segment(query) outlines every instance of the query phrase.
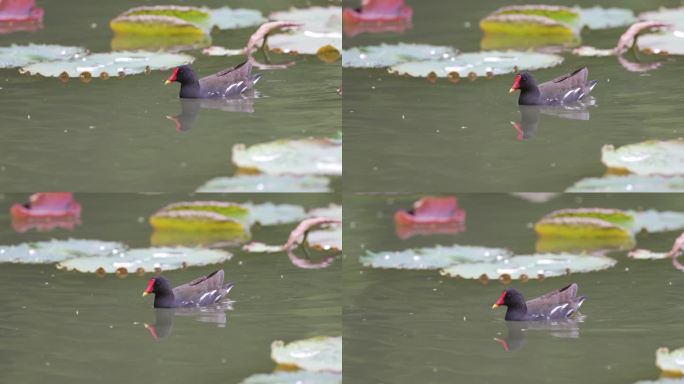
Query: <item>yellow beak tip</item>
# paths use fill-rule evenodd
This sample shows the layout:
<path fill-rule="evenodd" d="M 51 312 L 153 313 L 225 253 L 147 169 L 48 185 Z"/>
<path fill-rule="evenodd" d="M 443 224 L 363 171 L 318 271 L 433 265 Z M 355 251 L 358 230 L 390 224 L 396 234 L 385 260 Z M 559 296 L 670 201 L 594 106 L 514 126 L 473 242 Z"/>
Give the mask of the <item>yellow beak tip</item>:
<path fill-rule="evenodd" d="M 495 309 L 499 307 L 499 305 L 495 304 L 490 308 Z"/>
<path fill-rule="evenodd" d="M 516 89 L 512 88 L 510 88 L 509 91 L 509 93 L 512 93 L 516 91 Z"/>
<path fill-rule="evenodd" d="M 146 292 L 143 292 L 142 295 L 142 297 L 144 297 L 148 295 L 150 293 Z"/>
<path fill-rule="evenodd" d="M 166 85 L 173 83 L 172 82 L 168 80 L 167 80 L 163 83 Z"/>

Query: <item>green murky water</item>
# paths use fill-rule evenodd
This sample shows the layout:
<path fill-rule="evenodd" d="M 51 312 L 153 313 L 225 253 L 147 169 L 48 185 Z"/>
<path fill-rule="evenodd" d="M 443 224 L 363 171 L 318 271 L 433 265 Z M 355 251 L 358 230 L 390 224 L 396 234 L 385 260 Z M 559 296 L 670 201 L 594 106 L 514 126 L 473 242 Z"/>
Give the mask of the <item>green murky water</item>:
<path fill-rule="evenodd" d="M 0 269 L 0 289 L 3 293 L 0 321 L 0 381 L 9 383 L 152 382 L 186 383 L 195 381 L 236 383 L 253 374 L 273 372 L 275 364 L 270 358 L 270 343 L 275 340 L 289 341 L 316 336 L 341 334 L 341 262 L 333 263 L 328 269 L 308 270 L 295 267 L 284 253 L 267 255 L 243 253 L 239 247 L 227 248 L 235 257 L 221 265 L 195 267 L 163 273 L 172 283 L 181 284 L 219 268 L 224 268 L 227 280 L 237 283 L 230 296 L 235 302 L 232 310 L 215 313 L 178 313 L 174 316 L 155 313 L 151 297 L 141 298 L 150 274 L 140 277 L 133 274 L 124 279 L 56 270 L 54 265 L 4 265 Z M 15 233 L 10 224 L 9 205 L 27 198 L 22 194 L 9 194 L 0 199 L 0 244 L 13 244 L 35 240 L 81 238 L 121 241 L 132 247 L 150 247 L 151 228 L 145 219 L 166 203 L 190 199 L 188 195 L 79 194 L 75 197 L 83 205 L 82 224 L 73 231 L 57 230 L 47 233 Z M 298 204 L 310 209 L 340 201 L 333 195 L 271 195 L 260 197 L 244 195 L 210 195 L 214 199 L 237 202 L 250 201 Z M 283 243 L 294 224 L 261 228 L 258 236 L 267 243 Z M 155 325 L 159 340 L 155 340 L 145 325 Z"/>
<path fill-rule="evenodd" d="M 574 282 L 579 283 L 579 293 L 588 297 L 582 309 L 585 319 L 581 323 L 543 328 L 531 325 L 523 330 L 502 320 L 506 311 L 489 309 L 506 286 L 495 280 L 484 285 L 477 280 L 466 280 L 443 277 L 436 271 L 376 270 L 362 267 L 357 260 L 364 250 L 399 250 L 416 247 L 458 244 L 509 248 L 517 254 L 534 253 L 537 237 L 530 225 L 554 209 L 577 207 L 600 207 L 632 209 L 684 210 L 682 198 L 676 195 L 564 195 L 537 205 L 506 194 L 460 194 L 459 206 L 466 211 L 465 232 L 448 235 L 416 236 L 401 241 L 395 232 L 393 216 L 396 209 L 409 207 L 420 196 L 354 196 L 345 198 L 345 253 L 343 285 L 344 353 L 345 381 L 389 383 L 442 382 L 495 383 L 505 382 L 556 383 L 598 382 L 605 383 L 626 383 L 657 378 L 661 371 L 655 367 L 655 350 L 661 346 L 676 348 L 684 346 L 682 318 L 684 307 L 681 296 L 684 279 L 669 260 L 641 261 L 627 259 L 623 251 L 607 254 L 617 260 L 617 265 L 610 270 L 510 284 L 531 298 Z M 637 236 L 637 247 L 668 251 L 679 231 Z M 509 352 L 504 347 L 495 338 L 508 343 Z"/>
<path fill-rule="evenodd" d="M 601 147 L 605 144 L 623 145 L 650 139 L 664 140 L 682 137 L 681 88 L 672 79 L 678 78 L 683 68 L 682 59 L 666 60 L 661 68 L 647 73 L 627 72 L 615 57 L 593 58 L 576 56 L 564 51 L 565 62 L 558 66 L 533 73 L 539 81 L 546 81 L 585 65 L 589 67 L 590 78 L 600 80 L 595 90 L 596 106 L 587 109 L 588 120 L 569 119 L 541 113 L 537 124 L 527 124 L 522 141 L 510 122 L 522 122 L 516 95 L 508 95 L 514 75 L 504 75 L 471 82 L 465 79 L 454 85 L 443 79 L 434 84 L 420 78 L 411 79 L 388 74 L 385 69 L 345 69 L 343 111 L 345 135 L 345 169 L 355 176 L 344 181 L 346 191 L 393 191 L 422 192 L 428 190 L 472 192 L 545 191 L 563 191 L 582 178 L 602 176 L 606 168 L 600 163 Z M 420 1 L 409 4 L 414 8 L 413 28 L 402 33 L 361 34 L 354 37 L 345 36 L 345 47 L 403 42 L 454 46 L 462 52 L 479 51 L 482 34 L 478 26 L 479 20 L 497 8 L 512 3 L 503 1 L 475 2 Z M 604 48 L 614 47 L 625 27 L 607 30 L 582 32 L 583 44 Z M 664 6 L 680 6 L 676 1 L 643 2 L 639 1 L 601 2 L 605 6 L 630 8 L 636 13 Z M 546 1 L 553 4 L 592 6 L 597 3 L 589 1 L 562 2 Z"/>
<path fill-rule="evenodd" d="M 211 178 L 234 175 L 236 168 L 231 162 L 232 146 L 239 143 L 250 145 L 277 139 L 310 137 L 336 137 L 341 128 L 340 98 L 336 91 L 341 81 L 340 63 L 325 64 L 312 55 L 295 58 L 297 64 L 286 70 L 267 71 L 257 87 L 261 97 L 246 102 L 239 108 L 250 112 L 235 112 L 212 108 L 200 108 L 193 125 L 178 133 L 175 124 L 165 117 L 180 115 L 182 106 L 178 96 L 178 84 L 163 86 L 171 71 L 154 71 L 150 76 L 140 75 L 104 81 L 95 79 L 88 84 L 73 79 L 65 84 L 54 78 L 39 78 L 20 75 L 16 69 L 0 70 L 0 118 L 3 130 L 3 139 L 0 145 L 0 183 L 5 191 L 48 190 L 107 191 L 194 191 Z M 88 2 L 69 0 L 57 2 L 37 2 L 45 9 L 44 28 L 34 33 L 19 32 L 0 36 L 0 45 L 42 43 L 83 46 L 93 52 L 109 52 L 112 35 L 108 22 L 126 9 L 139 5 L 168 4 L 163 1 L 146 1 Z M 239 57 L 211 57 L 203 55 L 199 49 L 188 52 L 197 59 L 192 67 L 201 75 L 208 75 L 239 63 Z M 228 6 L 258 9 L 265 15 L 275 10 L 286 10 L 293 6 L 329 5 L 327 1 L 277 1 L 234 1 Z M 241 49 L 255 28 L 212 32 L 212 44 Z M 227 5 L 219 1 L 185 1 L 186 5 L 204 5 L 215 8 Z M 291 56 L 273 57 L 276 62 L 290 61 Z"/>

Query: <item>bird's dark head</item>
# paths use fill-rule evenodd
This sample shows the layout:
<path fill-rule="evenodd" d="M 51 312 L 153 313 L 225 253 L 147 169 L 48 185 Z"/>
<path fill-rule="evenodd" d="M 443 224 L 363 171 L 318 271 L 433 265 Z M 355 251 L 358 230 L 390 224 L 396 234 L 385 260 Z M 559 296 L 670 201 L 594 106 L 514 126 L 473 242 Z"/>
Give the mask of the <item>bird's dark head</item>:
<path fill-rule="evenodd" d="M 141 296 L 145 296 L 149 294 L 153 294 L 157 295 L 162 294 L 166 294 L 173 291 L 168 280 L 162 276 L 158 276 L 150 279 L 147 287 Z"/>
<path fill-rule="evenodd" d="M 197 81 L 195 74 L 191 67 L 187 65 L 181 65 L 183 66 L 176 67 L 173 71 L 170 77 L 166 80 L 165 84 L 169 84 L 173 82 L 178 82 L 182 84 L 188 83 L 192 83 Z"/>
<path fill-rule="evenodd" d="M 500 306 L 505 306 L 510 307 L 525 303 L 525 300 L 520 292 L 513 288 L 510 288 L 503 291 L 501 295 L 495 304 L 493 304 L 492 309 L 496 308 Z"/>
<path fill-rule="evenodd" d="M 536 82 L 533 76 L 528 72 L 524 71 L 517 74 L 513 84 L 509 91 L 511 93 L 517 90 L 525 90 L 536 86 Z"/>

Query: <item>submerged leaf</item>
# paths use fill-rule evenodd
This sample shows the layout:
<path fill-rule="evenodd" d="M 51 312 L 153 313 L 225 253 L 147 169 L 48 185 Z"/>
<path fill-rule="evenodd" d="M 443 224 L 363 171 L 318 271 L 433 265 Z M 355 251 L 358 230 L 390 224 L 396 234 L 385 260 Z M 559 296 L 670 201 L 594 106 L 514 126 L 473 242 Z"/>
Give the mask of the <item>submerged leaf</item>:
<path fill-rule="evenodd" d="M 59 263 L 57 267 L 61 269 L 74 270 L 81 272 L 128 273 L 153 272 L 157 270 L 165 271 L 179 269 L 189 266 L 200 266 L 221 263 L 230 259 L 232 255 L 226 251 L 195 248 L 165 248 L 130 249 L 116 255 L 74 258 Z"/>
<path fill-rule="evenodd" d="M 116 255 L 126 250 L 127 245 L 117 242 L 112 242 L 93 240 L 70 239 L 66 240 L 56 240 L 27 243 L 23 243 L 18 245 L 0 246 L 0 262 L 19 263 L 55 263 L 69 258 L 80 257 L 97 256 Z"/>
<path fill-rule="evenodd" d="M 197 189 L 197 192 L 250 192 L 271 193 L 276 192 L 281 193 L 304 192 L 308 193 L 319 192 L 329 192 L 330 178 L 318 176 L 267 175 L 262 174 L 256 175 L 239 175 L 232 177 L 221 177 L 212 179 Z"/>
<path fill-rule="evenodd" d="M 46 62 L 37 63 L 25 66 L 20 71 L 24 73 L 37 74 L 50 77 L 58 77 L 63 73 L 70 77 L 78 77 L 84 73 L 88 73 L 93 77 L 100 76 L 104 73 L 113 76 L 120 74 L 126 75 L 144 73 L 150 70 L 168 69 L 193 62 L 194 58 L 188 55 L 157 52 L 132 52 L 123 51 L 119 52 L 92 54 L 78 59 Z"/>
<path fill-rule="evenodd" d="M 392 45 L 383 43 L 379 45 L 373 46 L 355 47 L 348 49 L 343 52 L 343 67 L 354 68 L 374 68 L 387 67 L 405 62 L 425 60 L 446 59 L 457 54 L 456 50 L 447 46 L 438 46 L 422 44 L 411 44 L 401 43 Z"/>
<path fill-rule="evenodd" d="M 0 68 L 10 68 L 19 67 L 35 63 L 48 61 L 76 59 L 83 56 L 87 55 L 88 51 L 84 48 L 71 46 L 49 45 L 32 44 L 26 45 L 13 45 L 6 47 L 0 47 Z"/>
<path fill-rule="evenodd" d="M 315 371 L 342 372 L 342 337 L 315 337 L 309 339 L 299 340 L 286 344 L 282 341 L 278 340 L 273 342 L 271 346 L 271 357 L 276 363 L 280 365 L 297 367 L 309 371 Z"/>
<path fill-rule="evenodd" d="M 242 226 L 234 228 L 230 228 L 223 230 L 213 230 L 209 231 L 201 230 L 155 230 L 152 234 L 150 241 L 151 245 L 156 246 L 174 246 L 197 247 L 204 247 L 213 248 L 234 246 L 244 243 L 250 239 L 251 233 Z"/>
<path fill-rule="evenodd" d="M 485 276 L 489 279 L 509 278 L 514 280 L 519 279 L 561 276 L 571 273 L 588 272 L 606 269 L 615 265 L 616 261 L 610 258 L 602 256 L 563 254 L 539 254 L 533 255 L 516 256 L 495 262 L 467 263 L 450 266 L 439 272 L 444 275 L 469 279 L 477 279 Z"/>
<path fill-rule="evenodd" d="M 250 376 L 241 382 L 241 384 L 342 384 L 342 375 L 338 373 L 324 372 L 312 372 L 299 370 L 293 372 L 279 371 L 268 374 L 257 374 Z"/>
<path fill-rule="evenodd" d="M 604 145 L 602 149 L 602 162 L 610 169 L 618 171 L 628 172 L 639 175 L 661 175 L 665 176 L 684 175 L 684 139 L 664 141 L 650 140 L 639 143 L 627 145 L 617 148 L 611 145 Z"/>
<path fill-rule="evenodd" d="M 438 269 L 460 263 L 491 262 L 506 259 L 512 256 L 511 252 L 505 249 L 470 246 L 451 245 L 453 246 L 440 246 L 389 252 L 374 252 L 368 251 L 358 259 L 364 266 L 376 268 L 403 269 L 415 269 L 419 270 L 432 269 Z"/>
<path fill-rule="evenodd" d="M 255 170 L 266 174 L 283 175 L 342 175 L 342 140 L 308 138 L 295 140 L 278 140 L 271 142 L 259 144 L 247 147 L 243 144 L 237 144 L 233 147 L 232 160 L 239 168 Z"/>
<path fill-rule="evenodd" d="M 601 178 L 586 178 L 579 181 L 572 186 L 568 188 L 566 192 L 600 192 L 604 193 L 613 192 L 631 192 L 635 193 L 642 192 L 684 192 L 684 176 L 676 176 L 670 177 L 654 175 L 645 176 L 643 175 L 628 175 L 624 176 L 616 175 L 608 175 Z"/>
<path fill-rule="evenodd" d="M 478 76 L 498 75 L 510 73 L 520 70 L 533 70 L 551 67 L 558 65 L 564 60 L 561 56 L 551 54 L 528 52 L 504 51 L 489 51 L 485 52 L 460 54 L 445 60 L 417 61 L 404 63 L 391 67 L 389 71 L 401 74 L 407 74 L 413 76 L 426 77 L 433 72 L 438 77 L 448 77 L 451 73 L 456 73 L 461 77 L 465 77 L 471 74 Z"/>

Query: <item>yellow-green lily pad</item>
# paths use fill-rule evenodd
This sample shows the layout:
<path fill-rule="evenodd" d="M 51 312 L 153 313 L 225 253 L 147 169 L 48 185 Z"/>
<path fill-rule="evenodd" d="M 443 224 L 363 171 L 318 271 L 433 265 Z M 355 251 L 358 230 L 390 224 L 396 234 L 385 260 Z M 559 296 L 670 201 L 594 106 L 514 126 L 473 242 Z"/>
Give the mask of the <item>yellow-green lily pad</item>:
<path fill-rule="evenodd" d="M 544 218 L 535 224 L 535 230 L 539 236 L 560 237 L 591 238 L 591 237 L 602 238 L 617 238 L 630 239 L 633 233 L 626 227 L 600 219 L 588 217 L 557 217 L 555 218 Z"/>
<path fill-rule="evenodd" d="M 244 221 L 226 216 L 218 213 L 198 210 L 177 210 L 173 211 L 160 211 L 151 216 L 149 220 L 151 225 L 158 231 L 225 231 L 239 233 L 248 233 L 249 230 Z"/>
<path fill-rule="evenodd" d="M 602 161 L 608 168 L 613 170 L 627 172 L 639 175 L 656 175 L 667 176 L 684 175 L 684 139 L 664 141 L 650 140 L 639 143 L 627 145 L 617 148 L 611 145 L 605 145 L 602 149 Z"/>
<path fill-rule="evenodd" d="M 628 212 L 616 209 L 598 208 L 571 208 L 569 209 L 562 209 L 554 211 L 544 216 L 544 218 L 580 217 L 593 218 L 603 220 L 623 226 L 631 226 L 634 221 L 633 215 Z"/>
<path fill-rule="evenodd" d="M 294 367 L 315 372 L 342 372 L 342 337 L 313 337 L 313 338 L 295 341 L 286 344 L 282 341 L 278 340 L 273 342 L 271 346 L 271 357 L 278 365 Z"/>

